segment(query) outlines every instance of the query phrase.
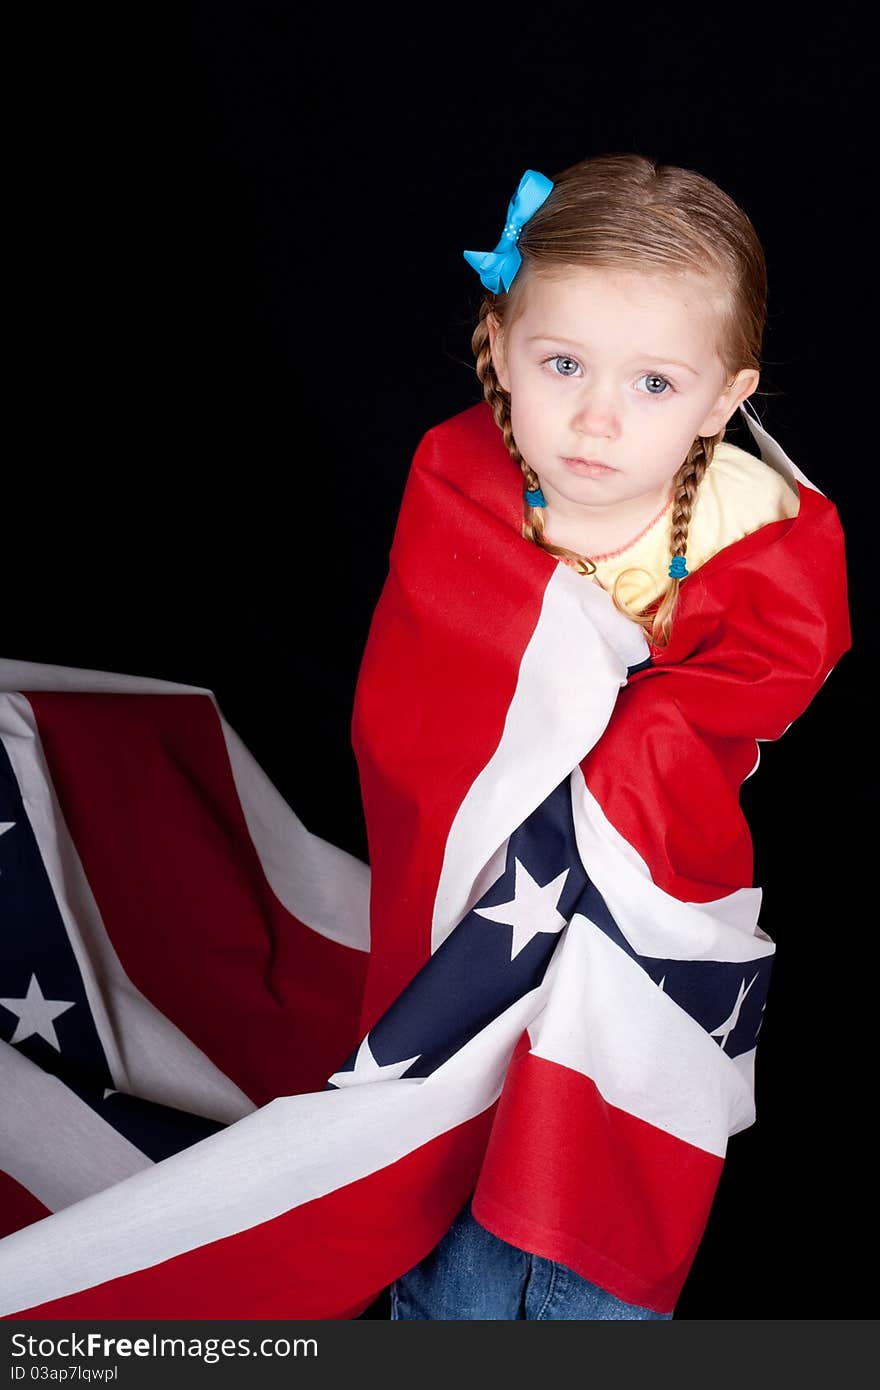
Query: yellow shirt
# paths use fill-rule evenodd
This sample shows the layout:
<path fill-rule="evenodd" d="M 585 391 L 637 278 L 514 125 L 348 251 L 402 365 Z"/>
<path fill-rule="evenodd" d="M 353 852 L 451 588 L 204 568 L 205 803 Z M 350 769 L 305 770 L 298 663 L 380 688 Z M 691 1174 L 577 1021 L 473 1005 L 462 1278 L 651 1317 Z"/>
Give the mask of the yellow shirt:
<path fill-rule="evenodd" d="M 686 551 L 687 568 L 690 574 L 720 550 L 769 523 L 797 515 L 800 503 L 796 488 L 773 467 L 724 439 L 716 446 L 712 460 L 698 488 L 690 521 Z M 606 559 L 596 561 L 596 574 L 592 578 L 610 592 L 619 573 L 637 565 L 640 572 L 627 575 L 620 585 L 619 596 L 634 611 L 641 611 L 659 597 L 669 586 L 672 504 L 631 543 Z"/>

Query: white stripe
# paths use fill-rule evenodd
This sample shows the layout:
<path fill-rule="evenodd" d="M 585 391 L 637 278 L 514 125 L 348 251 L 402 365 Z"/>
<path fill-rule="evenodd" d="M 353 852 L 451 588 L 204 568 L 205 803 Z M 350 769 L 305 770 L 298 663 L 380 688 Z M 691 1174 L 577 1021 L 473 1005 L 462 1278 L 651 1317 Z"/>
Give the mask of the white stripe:
<path fill-rule="evenodd" d="M 0 735 L 11 762 L 55 901 L 76 960 L 94 1021 L 115 1089 L 226 1123 L 253 1111 L 255 1103 L 137 989 L 126 973 L 110 939 L 51 782 L 32 707 L 22 694 L 0 694 Z"/>
<path fill-rule="evenodd" d="M 682 902 L 653 882 L 649 868 L 637 850 L 613 826 L 586 785 L 580 766 L 571 773 L 571 789 L 575 834 L 581 861 L 627 941 L 639 955 L 664 959 L 728 961 L 751 961 L 775 953 L 775 942 L 757 925 L 763 890 L 755 887 L 739 889 L 728 895 L 706 903 Z"/>
<path fill-rule="evenodd" d="M 431 948 L 434 952 L 488 887 L 484 870 L 488 860 L 498 861 L 499 847 L 589 752 L 606 728 L 620 688 L 626 684 L 627 668 L 645 660 L 650 650 L 642 629 L 614 608 L 610 595 L 563 565 L 557 566 L 546 587 L 538 622 L 521 659 L 517 682 L 497 749 L 472 784 L 457 811 L 447 841 L 434 906 Z"/>
<path fill-rule="evenodd" d="M 554 957 L 557 979 L 543 1011 L 529 1030 L 534 1054 L 575 1070 L 592 1079 L 606 1102 L 696 1147 L 723 1157 L 730 1134 L 755 1122 L 753 1095 L 743 1072 L 708 1033 L 676 1003 L 589 918 L 577 913 L 568 925 Z"/>
<path fill-rule="evenodd" d="M 236 789 L 252 841 L 269 885 L 282 905 L 300 922 L 326 938 L 366 953 L 370 948 L 369 900 L 371 875 L 369 866 L 349 853 L 308 831 L 257 763 L 252 754 L 221 714 L 221 721 Z"/>
<path fill-rule="evenodd" d="M 0 1240 L 0 1315 L 36 1305 L 164 1261 L 193 1248 L 252 1227 L 382 1169 L 486 1109 L 499 1096 L 510 1057 L 529 1020 L 542 1008 L 554 976 L 551 968 L 538 988 L 514 1003 L 428 1078 L 377 1081 L 333 1091 L 279 1098 L 239 1122 L 119 1184 Z"/>
<path fill-rule="evenodd" d="M 3 1123 L 0 1129 L 0 1167 L 54 1213 L 152 1165 L 152 1161 L 61 1082 L 4 1041 L 0 1043 L 0 1092 L 3 1098 Z"/>
<path fill-rule="evenodd" d="M 238 797 L 257 854 L 270 887 L 284 907 L 302 923 L 323 936 L 362 951 L 370 950 L 369 908 L 370 870 L 362 861 L 308 831 L 223 716 L 213 692 L 204 688 L 142 676 L 0 659 L 0 691 L 90 691 L 98 693 L 203 694 L 213 702 L 220 721 Z"/>
<path fill-rule="evenodd" d="M 29 662 L 0 657 L 0 692 L 41 691 L 74 691 L 102 693 L 194 693 L 212 695 L 206 688 L 151 677 L 44 663 Z"/>

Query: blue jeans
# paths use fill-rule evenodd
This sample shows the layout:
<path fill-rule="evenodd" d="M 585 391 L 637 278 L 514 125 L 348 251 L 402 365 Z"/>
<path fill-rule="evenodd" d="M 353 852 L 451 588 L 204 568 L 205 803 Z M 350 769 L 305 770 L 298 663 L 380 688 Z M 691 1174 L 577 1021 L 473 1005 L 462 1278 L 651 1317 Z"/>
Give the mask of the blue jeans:
<path fill-rule="evenodd" d="M 565 1320 L 672 1319 L 672 1313 L 660 1313 L 621 1300 L 558 1263 L 518 1249 L 490 1233 L 473 1218 L 470 1200 L 435 1249 L 413 1268 L 390 1285 L 390 1318 L 401 1320 Z"/>

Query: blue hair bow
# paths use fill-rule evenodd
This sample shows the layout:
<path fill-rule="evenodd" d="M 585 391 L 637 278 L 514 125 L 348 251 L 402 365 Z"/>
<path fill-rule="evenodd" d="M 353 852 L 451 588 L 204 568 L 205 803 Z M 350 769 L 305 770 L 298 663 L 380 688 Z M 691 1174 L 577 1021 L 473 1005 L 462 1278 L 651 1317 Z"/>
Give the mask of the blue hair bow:
<path fill-rule="evenodd" d="M 505 227 L 498 245 L 490 252 L 464 251 L 463 255 L 469 264 L 479 273 L 482 285 L 497 294 L 501 284 L 508 290 L 523 260 L 516 244 L 522 228 L 545 201 L 554 186 L 552 180 L 533 170 L 527 170 L 520 181 L 518 188 L 508 207 Z"/>

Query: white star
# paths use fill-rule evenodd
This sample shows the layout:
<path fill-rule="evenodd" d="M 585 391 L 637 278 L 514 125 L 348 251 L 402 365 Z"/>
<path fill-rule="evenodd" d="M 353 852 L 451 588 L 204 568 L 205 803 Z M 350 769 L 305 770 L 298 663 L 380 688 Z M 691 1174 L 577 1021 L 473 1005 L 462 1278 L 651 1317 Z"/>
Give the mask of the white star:
<path fill-rule="evenodd" d="M 548 884 L 540 886 L 519 860 L 515 859 L 515 890 L 513 900 L 483 909 L 475 909 L 477 914 L 504 925 L 512 926 L 511 961 L 525 948 L 537 933 L 558 933 L 566 924 L 566 920 L 556 908 L 569 872 L 567 868 Z"/>
<path fill-rule="evenodd" d="M 743 977 L 733 1009 L 727 1020 L 720 1024 L 716 1029 L 711 1031 L 710 1036 L 719 1037 L 722 1052 L 726 1044 L 727 1039 L 736 1026 L 745 997 L 758 977 L 756 972 L 747 988 Z"/>
<path fill-rule="evenodd" d="M 666 978 L 665 973 L 659 984 L 658 988 L 662 991 L 664 990 L 665 978 Z"/>
<path fill-rule="evenodd" d="M 52 1020 L 73 1006 L 75 1001 L 58 1001 L 45 999 L 34 974 L 32 974 L 26 998 L 0 998 L 0 1004 L 19 1016 L 19 1021 L 15 1032 L 9 1042 L 13 1044 L 20 1042 L 33 1035 L 40 1035 L 60 1053 L 60 1047 Z"/>
<path fill-rule="evenodd" d="M 420 1054 L 406 1060 L 383 1065 L 378 1064 L 369 1047 L 368 1035 L 362 1042 L 359 1048 L 354 1069 L 335 1073 L 328 1080 L 339 1088 L 378 1080 L 399 1079 L 406 1070 L 418 1060 Z"/>

